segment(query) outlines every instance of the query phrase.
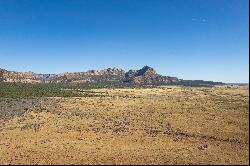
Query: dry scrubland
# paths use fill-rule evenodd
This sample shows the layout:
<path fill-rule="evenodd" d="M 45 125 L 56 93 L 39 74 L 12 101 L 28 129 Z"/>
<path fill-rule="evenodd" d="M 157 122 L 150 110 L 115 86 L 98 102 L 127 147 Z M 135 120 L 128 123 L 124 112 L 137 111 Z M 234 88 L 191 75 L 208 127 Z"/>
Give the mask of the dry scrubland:
<path fill-rule="evenodd" d="M 58 98 L 20 99 L 1 99 L 0 104 L 1 111 L 0 118 L 0 164 L 249 164 L 249 119 L 249 104 L 248 87 L 233 87 L 193 88 L 168 86 L 150 89 L 92 89 L 91 93 L 104 95 L 103 96 Z"/>

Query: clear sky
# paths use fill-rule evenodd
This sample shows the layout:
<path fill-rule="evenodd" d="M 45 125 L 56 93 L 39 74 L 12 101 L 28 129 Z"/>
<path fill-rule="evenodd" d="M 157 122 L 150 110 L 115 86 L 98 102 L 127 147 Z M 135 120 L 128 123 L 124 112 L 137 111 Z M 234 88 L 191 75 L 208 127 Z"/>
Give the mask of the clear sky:
<path fill-rule="evenodd" d="M 85 71 L 91 69 L 103 69 L 109 67 L 116 67 L 126 69 L 138 69 L 146 65 L 153 67 L 162 75 L 176 76 L 185 79 L 198 79 L 229 82 L 249 82 L 249 46 L 249 16 L 248 0 L 0 0 L 0 68 L 19 71 L 32 71 L 40 73 L 59 73 L 67 71 Z"/>

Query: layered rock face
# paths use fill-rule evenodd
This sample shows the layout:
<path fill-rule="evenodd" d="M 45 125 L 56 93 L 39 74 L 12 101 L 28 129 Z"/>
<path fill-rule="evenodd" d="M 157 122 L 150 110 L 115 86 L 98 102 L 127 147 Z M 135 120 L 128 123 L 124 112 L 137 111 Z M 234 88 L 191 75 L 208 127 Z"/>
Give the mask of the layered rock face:
<path fill-rule="evenodd" d="M 109 68 L 107 69 L 98 71 L 96 70 L 90 70 L 86 72 L 82 72 L 64 73 L 63 76 L 63 82 L 78 83 L 94 82 L 107 81 L 111 81 L 118 80 L 118 81 L 123 79 L 125 75 L 125 71 L 121 69 L 115 68 Z"/>
<path fill-rule="evenodd" d="M 142 85 L 168 85 L 172 84 L 179 85 L 186 85 L 190 86 L 197 85 L 219 85 L 224 83 L 218 82 L 198 80 L 184 80 L 173 77 L 167 76 L 163 76 L 159 74 L 152 68 L 148 66 L 144 66 L 141 70 L 130 70 L 127 72 L 121 69 L 115 68 L 109 68 L 102 70 L 91 70 L 84 72 L 68 72 L 60 74 L 39 74 L 31 72 L 21 72 L 9 71 L 0 68 L 0 82 L 10 82 L 33 83 L 99 83 L 101 82 L 105 84 L 111 84 L 112 82 L 129 84 Z"/>
<path fill-rule="evenodd" d="M 107 69 L 98 71 L 96 70 L 90 70 L 86 72 L 68 72 L 60 74 L 39 74 L 31 72 L 19 72 L 9 71 L 2 69 L 0 69 L 0 81 L 3 82 L 12 82 L 33 83 L 80 83 L 93 82 L 104 81 L 121 80 L 123 79 L 125 75 L 125 71 L 121 69 L 115 68 L 109 68 Z"/>
<path fill-rule="evenodd" d="M 0 81 L 5 82 L 13 82 L 30 83 L 48 83 L 52 80 L 58 77 L 58 75 L 54 74 L 38 74 L 31 72 L 21 72 L 9 71 L 2 69 L 0 69 Z"/>

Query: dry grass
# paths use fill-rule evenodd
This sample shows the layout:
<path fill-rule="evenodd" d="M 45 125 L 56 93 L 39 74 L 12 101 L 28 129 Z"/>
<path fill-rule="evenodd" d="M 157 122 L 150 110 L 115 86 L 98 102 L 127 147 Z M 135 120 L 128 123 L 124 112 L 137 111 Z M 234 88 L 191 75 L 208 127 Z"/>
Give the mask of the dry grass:
<path fill-rule="evenodd" d="M 0 164 L 249 164 L 249 126 L 248 95 L 249 89 L 245 87 L 238 87 L 228 88 L 224 87 L 204 88 L 190 88 L 169 86 L 150 89 L 97 89 L 93 91 L 108 95 L 104 97 L 60 98 L 41 98 L 41 106 L 33 108 L 21 115 L 8 119 L 0 119 Z"/>

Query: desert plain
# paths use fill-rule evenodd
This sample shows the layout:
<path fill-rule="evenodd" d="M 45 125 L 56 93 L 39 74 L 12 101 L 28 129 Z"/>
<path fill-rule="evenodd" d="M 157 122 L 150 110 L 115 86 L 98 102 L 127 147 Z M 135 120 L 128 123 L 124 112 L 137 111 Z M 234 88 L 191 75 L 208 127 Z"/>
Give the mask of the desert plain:
<path fill-rule="evenodd" d="M 82 97 L 46 97 L 13 99 L 15 98 L 0 98 L 0 164 L 212 164 L 249 164 L 249 88 L 236 86 L 196 87 L 168 86 L 161 86 L 153 88 L 113 88 L 90 89 L 88 93 L 97 95 Z"/>

